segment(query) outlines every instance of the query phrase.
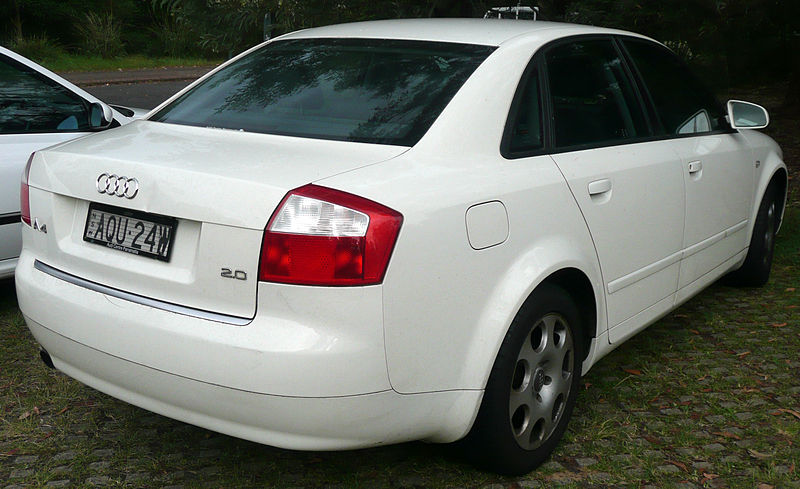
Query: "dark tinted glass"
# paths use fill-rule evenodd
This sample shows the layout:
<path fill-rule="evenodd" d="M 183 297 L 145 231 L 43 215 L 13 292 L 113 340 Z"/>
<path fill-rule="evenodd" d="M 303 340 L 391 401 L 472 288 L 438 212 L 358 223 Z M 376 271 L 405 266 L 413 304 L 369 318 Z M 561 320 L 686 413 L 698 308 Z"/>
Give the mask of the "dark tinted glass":
<path fill-rule="evenodd" d="M 554 47 L 546 53 L 546 58 L 552 102 L 556 145 L 562 147 L 569 146 L 614 143 L 648 135 L 648 129 L 637 97 L 616 50 L 610 40 L 584 40 Z"/>
<path fill-rule="evenodd" d="M 710 92 L 686 67 L 680 59 L 667 49 L 651 42 L 625 39 L 624 44 L 637 67 L 645 83 L 663 127 L 660 133 L 668 135 L 677 135 L 710 132 L 725 128 L 724 113 L 721 105 Z"/>
<path fill-rule="evenodd" d="M 223 69 L 152 117 L 161 122 L 315 138 L 403 145 L 412 145 L 420 139 L 463 83 L 494 48 L 468 45 L 406 41 L 317 39 L 281 41 L 270 44 Z"/>
<path fill-rule="evenodd" d="M 89 129 L 89 115 L 88 104 L 79 97 L 63 87 L 19 63 L 5 57 L 0 57 L 0 133 L 5 134 L 30 133 L 67 132 L 84 131 Z"/>
<path fill-rule="evenodd" d="M 510 146 L 511 152 L 520 152 L 537 150 L 543 148 L 542 117 L 538 70 L 533 70 L 526 81 L 517 111 L 512 130 Z"/>

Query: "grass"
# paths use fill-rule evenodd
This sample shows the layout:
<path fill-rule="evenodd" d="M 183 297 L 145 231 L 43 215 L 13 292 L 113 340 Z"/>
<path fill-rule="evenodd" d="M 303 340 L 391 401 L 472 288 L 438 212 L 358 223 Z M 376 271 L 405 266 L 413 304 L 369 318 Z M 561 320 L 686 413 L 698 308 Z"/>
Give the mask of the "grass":
<path fill-rule="evenodd" d="M 94 56 L 70 54 L 65 54 L 56 58 L 49 58 L 42 60 L 33 60 L 54 72 L 85 71 L 105 71 L 182 66 L 216 66 L 223 60 L 211 60 L 203 58 L 189 57 L 149 57 L 142 55 L 129 55 L 110 58 L 103 58 L 99 56 Z"/>
<path fill-rule="evenodd" d="M 557 483 L 564 487 L 605 487 L 609 485 L 679 487 L 686 482 L 698 487 L 792 487 L 800 478 L 800 420 L 791 413 L 800 411 L 800 358 L 800 287 L 800 207 L 789 208 L 777 248 L 772 278 L 763 289 L 738 289 L 716 284 L 603 359 L 585 378 L 571 426 L 549 463 L 523 478 L 508 479 L 477 471 L 459 459 L 449 447 L 412 443 L 377 449 L 333 453 L 285 451 L 231 438 L 158 416 L 101 394 L 43 366 L 37 357 L 38 347 L 22 322 L 9 281 L 0 287 L 0 478 L 28 487 L 66 480 L 78 486 L 102 483 L 132 487 L 179 484 L 185 487 L 326 487 L 355 488 L 430 487 L 434 488 L 535 487 Z M 18 463 L 18 456 L 32 456 L 38 459 Z M 581 466 L 581 459 L 594 460 L 594 465 Z"/>

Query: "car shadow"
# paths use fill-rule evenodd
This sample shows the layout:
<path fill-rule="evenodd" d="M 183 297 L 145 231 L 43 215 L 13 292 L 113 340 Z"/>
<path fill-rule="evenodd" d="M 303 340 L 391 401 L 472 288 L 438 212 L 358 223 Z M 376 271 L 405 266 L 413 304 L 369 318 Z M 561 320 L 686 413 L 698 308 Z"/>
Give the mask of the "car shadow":
<path fill-rule="evenodd" d="M 12 278 L 0 279 L 0 307 L 4 307 L 7 305 L 16 304 L 17 300 L 15 287 L 15 283 L 13 277 Z"/>

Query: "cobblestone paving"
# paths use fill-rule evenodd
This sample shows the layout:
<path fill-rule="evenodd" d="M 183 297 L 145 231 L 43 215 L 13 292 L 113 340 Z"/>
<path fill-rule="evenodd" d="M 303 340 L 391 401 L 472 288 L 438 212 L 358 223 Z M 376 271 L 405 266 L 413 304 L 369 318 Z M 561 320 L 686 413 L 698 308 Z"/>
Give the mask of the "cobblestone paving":
<path fill-rule="evenodd" d="M 451 448 L 417 443 L 367 450 L 333 453 L 283 451 L 228 437 L 165 418 L 117 401 L 45 368 L 36 358 L 37 347 L 19 318 L 10 284 L 0 284 L 0 323 L 4 337 L 0 346 L 0 400 L 0 488 L 37 487 L 265 487 L 288 488 L 456 487 L 488 489 L 558 487 L 800 488 L 800 299 L 794 283 L 797 279 L 798 250 L 781 250 L 773 279 L 766 289 L 746 290 L 716 285 L 604 358 L 586 377 L 570 430 L 550 461 L 523 478 L 506 479 L 477 471 L 462 462 Z M 797 221 L 788 226 L 797 233 Z"/>
<path fill-rule="evenodd" d="M 38 347 L 20 318 L 11 282 L 0 283 L 0 489 L 28 487 L 123 487 L 206 488 L 231 487 L 318 488 L 445 488 L 506 489 L 562 487 L 800 489 L 800 286 L 800 208 L 790 209 L 778 246 L 771 282 L 764 289 L 736 289 L 717 284 L 605 357 L 583 380 L 583 387 L 569 430 L 551 459 L 536 471 L 521 478 L 503 478 L 475 470 L 460 459 L 451 447 L 413 443 L 374 449 L 333 453 L 285 451 L 221 435 L 141 410 L 93 390 L 57 372 L 46 369 L 37 358 Z"/>

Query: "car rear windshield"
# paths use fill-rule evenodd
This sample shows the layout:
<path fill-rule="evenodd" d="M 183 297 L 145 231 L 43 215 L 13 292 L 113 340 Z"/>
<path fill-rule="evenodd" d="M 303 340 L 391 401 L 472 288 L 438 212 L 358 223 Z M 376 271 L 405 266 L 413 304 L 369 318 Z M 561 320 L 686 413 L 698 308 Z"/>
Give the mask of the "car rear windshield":
<path fill-rule="evenodd" d="M 312 138 L 411 146 L 421 138 L 470 75 L 494 49 L 494 47 L 447 43 L 366 39 L 306 39 L 273 42 L 220 70 L 155 114 L 151 119 L 159 122 Z"/>

